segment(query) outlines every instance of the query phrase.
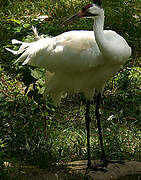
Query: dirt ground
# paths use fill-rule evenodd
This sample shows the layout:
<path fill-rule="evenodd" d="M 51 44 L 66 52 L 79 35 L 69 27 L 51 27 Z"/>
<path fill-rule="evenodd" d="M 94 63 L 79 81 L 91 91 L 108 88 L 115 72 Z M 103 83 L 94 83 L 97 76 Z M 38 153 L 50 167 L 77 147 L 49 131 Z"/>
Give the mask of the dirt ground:
<path fill-rule="evenodd" d="M 123 163 L 122 164 L 116 163 L 110 163 L 107 168 L 104 169 L 104 171 L 98 171 L 90 170 L 86 175 L 87 178 L 91 180 L 141 180 L 141 162 L 133 161 L 123 161 Z M 83 160 L 85 161 L 77 161 L 68 163 L 68 167 L 73 171 L 76 173 L 80 173 L 84 175 L 85 175 L 86 171 L 87 163 L 87 161 Z M 93 161 L 93 165 L 95 163 L 99 163 L 99 160 L 95 161 Z"/>
<path fill-rule="evenodd" d="M 68 162 L 68 163 L 64 165 L 52 166 L 52 168 L 48 169 L 41 169 L 37 167 L 23 164 L 18 164 L 16 174 L 15 173 L 11 176 L 16 176 L 18 180 L 141 180 L 141 162 L 133 161 L 126 161 L 125 160 L 123 164 L 113 163 L 115 164 L 109 164 L 107 168 L 104 169 L 104 171 L 98 171 L 90 170 L 86 172 L 87 162 L 86 160 L 82 160 L 80 161 Z M 93 161 L 93 163 L 98 162 L 100 161 L 98 159 L 97 161 Z"/>

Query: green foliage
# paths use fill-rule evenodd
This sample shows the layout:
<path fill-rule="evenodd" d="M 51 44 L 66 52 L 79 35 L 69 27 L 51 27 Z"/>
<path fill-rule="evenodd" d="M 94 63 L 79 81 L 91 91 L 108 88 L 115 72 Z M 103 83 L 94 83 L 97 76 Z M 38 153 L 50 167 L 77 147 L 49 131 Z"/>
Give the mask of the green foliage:
<path fill-rule="evenodd" d="M 9 47 L 16 50 L 18 47 L 11 44 L 11 39 L 17 39 L 28 42 L 35 41 L 31 29 L 32 25 L 36 26 L 39 32 L 53 36 L 72 29 L 85 29 L 92 30 L 93 21 L 84 19 L 73 22 L 67 26 L 60 26 L 60 23 L 79 9 L 85 4 L 90 2 L 86 0 L 75 1 L 71 0 L 61 0 L 57 3 L 53 4 L 51 0 L 37 1 L 17 1 L 9 0 L 7 1 L 0 1 L 1 5 L 0 10 L 0 54 L 1 52 L 0 61 L 0 174 L 0 179 L 7 178 L 6 174 L 14 173 L 14 167 L 5 168 L 4 162 L 14 157 L 19 160 L 44 168 L 49 167 L 57 162 L 67 161 L 87 158 L 86 145 L 86 139 L 84 113 L 85 112 L 84 99 L 83 95 L 69 95 L 66 99 L 62 100 L 60 107 L 55 107 L 49 96 L 45 102 L 42 96 L 44 88 L 44 70 L 39 68 L 34 68 L 30 66 L 13 65 L 13 62 L 18 58 L 13 55 L 5 51 L 3 47 Z M 105 10 L 105 29 L 111 29 L 116 31 L 124 37 L 128 42 L 133 50 L 132 56 L 129 60 L 113 78 L 107 82 L 103 97 L 103 103 L 101 107 L 102 115 L 102 123 L 104 134 L 104 142 L 106 149 L 106 154 L 115 159 L 119 158 L 141 160 L 140 127 L 141 124 L 140 119 L 141 113 L 140 98 L 141 79 L 140 56 L 141 52 L 140 47 L 140 34 L 141 30 L 140 23 L 140 11 L 141 5 L 139 0 L 129 1 L 119 0 L 121 1 L 108 0 L 103 2 L 103 6 Z M 96 126 L 96 121 L 94 115 L 94 106 L 91 106 L 92 123 L 91 140 L 91 145 L 92 157 L 96 159 L 101 157 L 98 136 L 98 132 Z M 40 14 L 49 16 L 48 20 L 41 23 L 39 21 L 33 20 Z"/>

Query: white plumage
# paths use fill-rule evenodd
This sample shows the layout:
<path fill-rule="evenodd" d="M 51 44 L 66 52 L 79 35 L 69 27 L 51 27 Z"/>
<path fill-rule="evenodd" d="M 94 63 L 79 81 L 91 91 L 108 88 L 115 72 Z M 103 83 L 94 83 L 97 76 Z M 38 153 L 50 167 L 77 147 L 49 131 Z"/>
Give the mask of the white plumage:
<path fill-rule="evenodd" d="M 46 76 L 45 89 L 44 95 L 50 94 L 54 101 L 54 102 L 59 103 L 61 99 L 66 93 L 70 91 L 77 92 L 84 92 L 86 98 L 92 100 L 95 90 L 96 89 L 102 92 L 105 82 L 111 77 L 120 69 L 121 65 L 127 61 L 131 54 L 131 49 L 128 45 L 124 38 L 119 35 L 115 32 L 110 30 L 106 31 L 105 29 L 103 32 L 104 20 L 104 10 L 98 6 L 94 4 L 90 4 L 85 7 L 69 20 L 75 17 L 89 17 L 94 18 L 94 25 L 93 27 L 94 31 L 69 31 L 55 37 L 40 38 L 35 30 L 34 31 L 36 36 L 38 40 L 34 42 L 28 43 L 13 40 L 12 44 L 22 44 L 18 51 L 14 51 L 7 48 L 10 51 L 15 54 L 22 54 L 17 60 L 16 62 L 23 62 L 23 64 L 29 64 L 33 66 L 36 66 L 45 68 L 47 72 Z"/>

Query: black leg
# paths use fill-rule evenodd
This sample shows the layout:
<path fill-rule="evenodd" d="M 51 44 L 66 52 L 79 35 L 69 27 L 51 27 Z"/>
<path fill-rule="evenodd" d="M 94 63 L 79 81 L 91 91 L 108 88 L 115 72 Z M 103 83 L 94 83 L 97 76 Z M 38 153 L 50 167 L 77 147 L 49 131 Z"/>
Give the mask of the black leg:
<path fill-rule="evenodd" d="M 125 162 L 118 160 L 120 161 L 116 160 L 118 161 L 107 160 L 105 154 L 104 146 L 103 144 L 102 133 L 100 119 L 100 115 L 99 110 L 101 102 L 101 94 L 99 91 L 97 98 L 97 102 L 95 111 L 97 122 L 98 129 L 99 133 L 99 137 L 101 149 L 102 154 L 101 157 L 102 162 L 103 160 L 102 164 L 97 165 L 97 170 L 99 166 L 100 167 L 102 168 L 100 170 L 104 168 L 102 167 L 107 167 L 108 163 L 118 163 L 122 164 Z"/>
<path fill-rule="evenodd" d="M 95 166 L 91 165 L 91 161 L 90 146 L 90 124 L 91 120 L 90 115 L 90 101 L 87 101 L 86 108 L 85 118 L 86 122 L 87 136 L 87 151 L 88 161 L 87 165 L 86 174 L 87 174 L 89 169 L 96 170 L 94 171 L 103 170 L 103 167 L 107 165 L 104 164 L 108 161 L 104 161 L 105 157 L 104 146 L 103 147 L 102 136 L 101 130 L 100 119 L 99 109 L 100 103 L 100 99 L 101 95 L 99 94 L 98 96 L 96 110 L 96 116 L 98 124 L 99 133 L 100 143 L 101 141 L 102 157 L 103 163 L 94 165 Z"/>
<path fill-rule="evenodd" d="M 101 102 L 101 94 L 99 91 L 97 98 L 97 102 L 96 106 L 95 113 L 96 116 L 98 129 L 99 133 L 99 137 L 100 143 L 102 154 L 101 158 L 105 166 L 107 165 L 106 162 L 105 152 L 103 143 L 102 134 L 101 126 L 100 119 L 100 115 L 99 110 Z"/>
<path fill-rule="evenodd" d="M 102 154 L 101 157 L 102 163 L 93 165 L 91 165 L 91 161 L 90 146 L 90 124 L 91 120 L 90 115 L 90 101 L 87 101 L 86 108 L 85 118 L 86 122 L 87 136 L 87 148 L 88 162 L 87 166 L 86 173 L 88 173 L 88 170 L 91 169 L 95 171 L 102 170 L 100 171 L 105 171 L 104 167 L 107 167 L 108 163 L 119 163 L 121 164 L 125 163 L 121 161 L 116 161 L 108 160 L 106 159 L 104 147 L 103 143 L 102 134 L 100 119 L 100 115 L 99 110 L 101 102 L 101 94 L 99 91 L 96 101 L 96 106 L 95 113 L 97 121 L 98 130 L 99 134 L 99 137 L 101 149 Z"/>
<path fill-rule="evenodd" d="M 87 136 L 87 150 L 88 162 L 87 167 L 89 168 L 91 165 L 90 148 L 90 124 L 91 120 L 90 115 L 90 101 L 88 100 L 86 105 L 86 109 L 85 118 L 86 122 Z"/>

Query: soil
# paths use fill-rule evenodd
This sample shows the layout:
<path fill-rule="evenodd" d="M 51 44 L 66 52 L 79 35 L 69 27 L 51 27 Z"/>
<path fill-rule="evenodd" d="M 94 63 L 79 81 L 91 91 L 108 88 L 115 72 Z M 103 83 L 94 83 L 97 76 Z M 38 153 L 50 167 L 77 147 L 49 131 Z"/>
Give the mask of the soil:
<path fill-rule="evenodd" d="M 141 162 L 133 161 L 122 161 L 125 163 L 121 164 L 117 163 L 112 163 L 108 164 L 107 168 L 104 169 L 104 171 L 99 171 L 89 170 L 86 175 L 86 173 L 87 161 L 85 160 L 81 161 L 77 161 L 68 163 L 68 167 L 73 171 L 76 173 L 81 173 L 87 177 L 91 180 L 130 180 L 141 180 Z M 95 161 L 92 162 L 94 163 L 99 163 L 99 160 Z"/>
<path fill-rule="evenodd" d="M 107 168 L 104 169 L 104 171 L 100 171 L 88 170 L 86 173 L 87 161 L 85 160 L 80 160 L 82 161 L 77 161 L 69 162 L 65 165 L 61 166 L 61 165 L 56 166 L 52 166 L 52 168 L 48 169 L 41 169 L 37 167 L 33 166 L 25 165 L 20 165 L 18 169 L 18 173 L 16 173 L 16 177 L 18 177 L 18 180 L 141 180 L 141 162 L 133 161 L 126 161 L 125 160 L 123 164 L 113 163 L 115 164 L 109 164 Z M 98 160 L 96 161 L 92 161 L 92 163 L 97 163 L 100 161 Z"/>

